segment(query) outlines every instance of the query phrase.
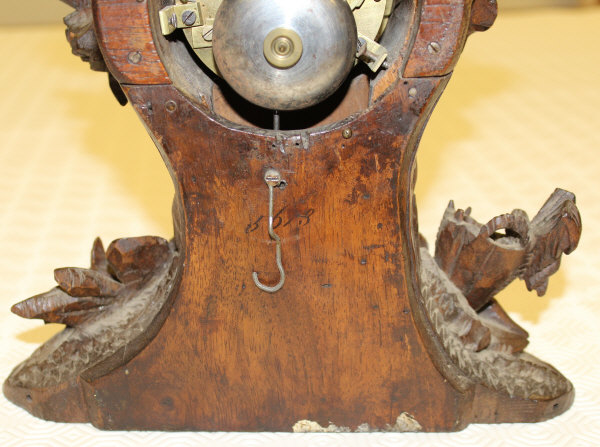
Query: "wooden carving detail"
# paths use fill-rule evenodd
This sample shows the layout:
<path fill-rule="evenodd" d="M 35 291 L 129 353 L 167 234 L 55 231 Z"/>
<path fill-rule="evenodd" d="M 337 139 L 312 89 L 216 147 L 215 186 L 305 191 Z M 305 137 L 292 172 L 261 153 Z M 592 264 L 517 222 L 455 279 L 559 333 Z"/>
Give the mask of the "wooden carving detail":
<path fill-rule="evenodd" d="M 420 273 L 421 291 L 429 317 L 448 354 L 455 364 L 473 380 L 495 390 L 506 392 L 509 396 L 526 399 L 536 395 L 542 400 L 550 400 L 570 391 L 572 384 L 551 366 L 526 353 L 520 352 L 508 337 L 502 335 L 506 330 L 501 326 L 505 323 L 499 318 L 496 320 L 502 328 L 499 335 L 493 326 L 488 324 L 489 319 L 477 314 L 468 303 L 458 287 L 454 285 L 437 265 L 425 249 L 421 249 L 421 268 Z"/>
<path fill-rule="evenodd" d="M 436 241 L 435 262 L 466 299 L 470 306 L 486 324 L 492 339 L 514 352 L 521 351 L 527 344 L 528 333 L 513 322 L 494 299 L 496 294 L 517 278 L 523 279 L 529 290 L 536 290 L 540 297 L 545 293 L 550 276 L 558 270 L 562 253 L 569 254 L 577 247 L 581 232 L 581 219 L 575 203 L 575 195 L 557 188 L 531 222 L 524 211 L 518 210 L 495 217 L 483 226 L 471 217 L 471 210 L 455 210 L 452 200 L 446 210 Z M 482 333 L 480 344 L 489 339 L 488 334 Z"/>
<path fill-rule="evenodd" d="M 92 7 L 96 33 L 99 44 L 103 47 L 106 65 L 116 80 L 123 84 L 140 84 L 145 85 L 170 83 L 169 77 L 158 55 L 149 22 L 148 1 L 128 0 L 92 0 Z"/>
<path fill-rule="evenodd" d="M 76 382 L 78 376 L 91 367 L 110 356 L 145 333 L 166 302 L 176 273 L 174 260 L 179 256 L 173 244 L 161 238 L 147 236 L 135 238 L 118 239 L 111 244 L 105 252 L 100 238 L 95 240 L 92 252 L 90 269 L 68 267 L 55 270 L 55 278 L 59 286 L 47 292 L 30 298 L 14 305 L 11 310 L 20 317 L 41 319 L 48 323 L 61 323 L 68 326 L 34 352 L 31 357 L 14 370 L 5 383 L 4 390 L 8 397 L 20 394 L 20 390 L 26 389 L 29 397 L 34 393 L 55 393 L 64 389 L 74 390 L 73 394 L 78 394 Z M 69 407 L 57 412 L 52 418 L 56 420 L 78 419 L 71 415 L 67 418 L 63 413 L 73 412 Z M 72 402 L 74 409 L 79 406 Z"/>
<path fill-rule="evenodd" d="M 471 217 L 471 208 L 456 210 L 452 201 L 446 210 L 437 236 L 435 258 L 431 257 L 424 246 L 421 250 L 421 292 L 429 316 L 439 337 L 453 361 L 473 379 L 491 388 L 508 393 L 512 397 L 528 398 L 533 395 L 548 401 L 573 389 L 571 383 L 552 367 L 523 352 L 528 343 L 528 333 L 513 321 L 494 298 L 497 293 L 517 278 L 525 280 L 528 289 L 537 291 L 540 296 L 546 292 L 549 276 L 557 271 L 562 253 L 569 254 L 577 247 L 581 232 L 581 219 L 572 193 L 557 188 L 531 222 L 524 211 L 518 210 L 495 217 L 483 226 Z"/>
<path fill-rule="evenodd" d="M 575 196 L 569 192 L 557 188 L 531 222 L 524 211 L 518 210 L 495 217 L 483 226 L 470 216 L 471 210 L 455 210 L 452 201 L 447 208 L 437 238 L 435 256 L 436 261 L 465 296 L 473 308 L 478 311 L 488 304 L 494 296 L 516 278 L 525 280 L 528 290 L 536 290 L 540 297 L 545 293 L 549 277 L 558 270 L 562 253 L 569 254 L 577 247 L 581 232 L 581 219 L 575 203 Z"/>
<path fill-rule="evenodd" d="M 66 36 L 71 46 L 73 54 L 80 57 L 85 62 L 89 62 L 92 70 L 99 71 L 107 71 L 107 67 L 100 49 L 98 43 L 94 27 L 91 0 L 62 0 L 76 10 L 65 17 L 64 22 L 67 27 Z"/>
<path fill-rule="evenodd" d="M 105 254 L 100 237 L 95 240 L 92 251 L 92 260 L 90 269 L 70 267 L 55 269 L 54 276 L 59 287 L 15 304 L 12 308 L 13 313 L 25 318 L 41 319 L 48 323 L 60 323 L 70 326 L 76 326 L 116 303 L 122 304 L 118 297 L 131 289 L 136 290 L 143 287 L 149 277 L 168 261 L 171 256 L 169 244 L 163 238 L 145 236 L 145 237 L 119 239 L 110 244 Z"/>
<path fill-rule="evenodd" d="M 64 2 L 75 9 L 75 10 L 64 18 L 64 22 L 67 27 L 66 32 L 66 37 L 71 46 L 73 54 L 81 58 L 85 62 L 89 62 L 91 70 L 103 72 L 108 72 L 109 86 L 113 94 L 119 103 L 123 106 L 127 104 L 127 100 L 120 85 L 111 72 L 109 71 L 99 46 L 97 36 L 94 27 L 94 21 L 92 7 L 92 0 L 61 0 Z"/>
<path fill-rule="evenodd" d="M 549 277 L 558 270 L 562 254 L 569 254 L 577 248 L 582 229 L 581 218 L 575 203 L 575 196 L 571 193 L 563 190 L 557 189 L 534 218 L 531 223 L 529 235 L 529 243 L 527 261 L 521 269 L 519 277 L 524 280 L 529 291 L 536 290 L 538 296 L 543 296 L 546 291 Z"/>
<path fill-rule="evenodd" d="M 471 20 L 469 30 L 468 32 L 485 31 L 491 27 L 495 21 L 498 13 L 498 5 L 496 0 L 474 0 L 471 8 Z"/>
<path fill-rule="evenodd" d="M 500 290 L 507 286 L 518 274 L 519 268 L 525 263 L 526 255 L 528 219 L 526 215 L 519 211 L 499 216 L 493 219 L 485 225 L 481 225 L 470 216 L 471 210 L 455 210 L 451 201 L 446 211 L 437 237 L 435 255 L 436 262 L 462 292 L 475 310 L 479 310 Z M 506 237 L 496 238 L 497 230 L 506 230 Z"/>

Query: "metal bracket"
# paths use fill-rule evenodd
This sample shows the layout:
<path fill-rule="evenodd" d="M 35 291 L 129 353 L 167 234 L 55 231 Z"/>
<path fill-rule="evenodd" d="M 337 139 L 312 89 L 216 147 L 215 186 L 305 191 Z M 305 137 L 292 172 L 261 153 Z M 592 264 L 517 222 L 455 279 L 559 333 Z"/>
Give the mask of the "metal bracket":
<path fill-rule="evenodd" d="M 382 67 L 387 69 L 387 64 L 386 60 L 388 56 L 388 50 L 380 44 L 359 32 L 358 35 L 358 47 L 356 55 L 356 58 L 365 63 L 373 72 L 377 72 Z"/>
<path fill-rule="evenodd" d="M 347 0 L 347 2 L 352 10 L 356 9 L 361 7 L 365 0 Z"/>
<path fill-rule="evenodd" d="M 211 14 L 212 9 L 216 10 L 220 1 L 206 2 L 186 2 L 188 1 L 165 7 L 159 11 L 159 18 L 162 34 L 166 35 L 170 34 L 179 28 L 183 29 L 188 28 L 210 26 L 214 23 L 214 14 Z M 210 7 L 215 5 L 215 9 Z"/>

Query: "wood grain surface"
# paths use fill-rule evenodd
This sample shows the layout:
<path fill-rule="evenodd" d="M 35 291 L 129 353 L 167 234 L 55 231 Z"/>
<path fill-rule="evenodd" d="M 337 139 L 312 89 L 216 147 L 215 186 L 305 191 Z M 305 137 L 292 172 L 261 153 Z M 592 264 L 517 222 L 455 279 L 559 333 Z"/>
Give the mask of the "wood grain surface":
<path fill-rule="evenodd" d="M 102 48 L 106 63 L 110 71 L 119 82 L 127 84 L 164 84 L 170 82 L 167 73 L 158 56 L 152 36 L 146 1 L 128 0 L 93 0 L 94 21 L 97 37 Z"/>
<path fill-rule="evenodd" d="M 176 175 L 178 196 L 186 223 L 177 237 L 186 262 L 173 308 L 156 338 L 133 360 L 104 377 L 87 374 L 85 392 L 93 424 L 105 428 L 151 428 L 221 430 L 290 430 L 295 422 L 304 419 L 355 427 L 363 423 L 382 428 L 407 411 L 429 430 L 452 430 L 464 423 L 457 417 L 465 400 L 436 369 L 415 327 L 411 300 L 415 287 L 409 267 L 414 261 L 411 224 L 408 219 L 413 194 L 408 188 L 415 147 L 410 145 L 412 131 L 421 126 L 443 78 L 402 83 L 376 110 L 346 125 L 328 130 L 270 135 L 231 130 L 211 118 L 170 87 L 130 87 L 126 93 L 153 133 L 161 138 L 161 149 Z M 279 169 L 288 186 L 275 194 L 275 229 L 282 239 L 283 262 L 287 279 L 282 291 L 271 295 L 257 289 L 250 275 L 256 270 L 265 281 L 277 282 L 273 247 L 266 230 L 268 190 L 262 178 L 267 168 Z M 420 99 L 408 99 L 408 90 L 416 85 L 424 93 Z M 353 130 L 351 139 L 342 138 L 344 127 Z M 419 390 L 424 382 L 431 391 L 424 397 Z M 402 115 L 405 127 L 398 133 L 397 121 Z M 152 103 L 152 113 L 141 105 Z"/>

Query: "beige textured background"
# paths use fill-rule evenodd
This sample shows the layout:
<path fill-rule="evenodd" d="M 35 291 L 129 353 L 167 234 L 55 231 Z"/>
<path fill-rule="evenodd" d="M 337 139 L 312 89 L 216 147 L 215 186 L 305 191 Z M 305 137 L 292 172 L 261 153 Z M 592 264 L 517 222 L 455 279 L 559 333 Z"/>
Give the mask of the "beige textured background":
<path fill-rule="evenodd" d="M 557 185 L 576 192 L 585 228 L 579 249 L 564 259 L 561 271 L 551 279 L 548 295 L 541 299 L 527 292 L 522 282 L 513 285 L 498 298 L 510 312 L 531 334 L 530 352 L 552 363 L 574 382 L 577 392 L 574 407 L 561 417 L 541 424 L 475 425 L 457 434 L 420 434 L 320 435 L 205 433 L 143 433 L 101 432 L 88 425 L 57 424 L 38 420 L 0 397 L 0 446 L 144 445 L 149 446 L 454 446 L 600 446 L 600 252 L 600 160 L 597 153 L 600 146 L 600 8 L 503 12 L 492 31 L 472 36 L 454 76 L 425 133 L 419 153 L 418 200 L 422 232 L 431 240 L 450 197 L 461 207 L 473 206 L 473 216 L 483 221 L 519 206 L 533 216 Z M 170 213 L 172 185 L 160 158 L 131 108 L 121 108 L 111 96 L 104 73 L 93 73 L 71 54 L 61 25 L 0 28 L 0 254 L 0 379 L 61 326 L 20 319 L 9 312 L 10 304 L 53 287 L 52 270 L 58 266 L 87 266 L 92 240 L 99 234 L 106 243 L 117 237 L 153 234 L 169 237 L 172 233 Z"/>
<path fill-rule="evenodd" d="M 3 10 L 0 16 L 0 25 L 41 24 L 52 24 L 61 20 L 63 16 L 70 11 L 70 7 L 58 0 L 25 0 L 18 1 L 0 0 Z M 500 4 L 503 8 L 521 8 L 545 6 L 581 6 L 598 4 L 599 0 L 499 0 Z"/>
<path fill-rule="evenodd" d="M 5 25 L 50 24 L 60 22 L 63 16 L 69 13 L 72 9 L 66 4 L 58 0 L 22 0 L 16 1 L 4 0 L 0 0 L 0 5 L 2 8 L 0 15 L 0 25 Z"/>

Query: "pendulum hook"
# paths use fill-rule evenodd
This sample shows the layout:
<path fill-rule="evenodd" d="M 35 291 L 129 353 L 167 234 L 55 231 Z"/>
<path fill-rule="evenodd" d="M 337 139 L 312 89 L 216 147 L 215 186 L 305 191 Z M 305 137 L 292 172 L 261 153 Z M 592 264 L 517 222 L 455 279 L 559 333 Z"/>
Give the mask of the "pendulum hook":
<path fill-rule="evenodd" d="M 269 210 L 268 231 L 269 235 L 276 243 L 276 262 L 280 275 L 280 280 L 275 286 L 266 286 L 259 281 L 257 272 L 253 272 L 252 276 L 255 284 L 258 288 L 266 292 L 273 293 L 281 289 L 285 280 L 285 274 L 281 260 L 281 238 L 273 231 L 273 192 L 275 187 L 280 187 L 286 184 L 279 172 L 273 169 L 269 169 L 265 174 L 264 180 L 267 184 L 269 189 Z"/>

